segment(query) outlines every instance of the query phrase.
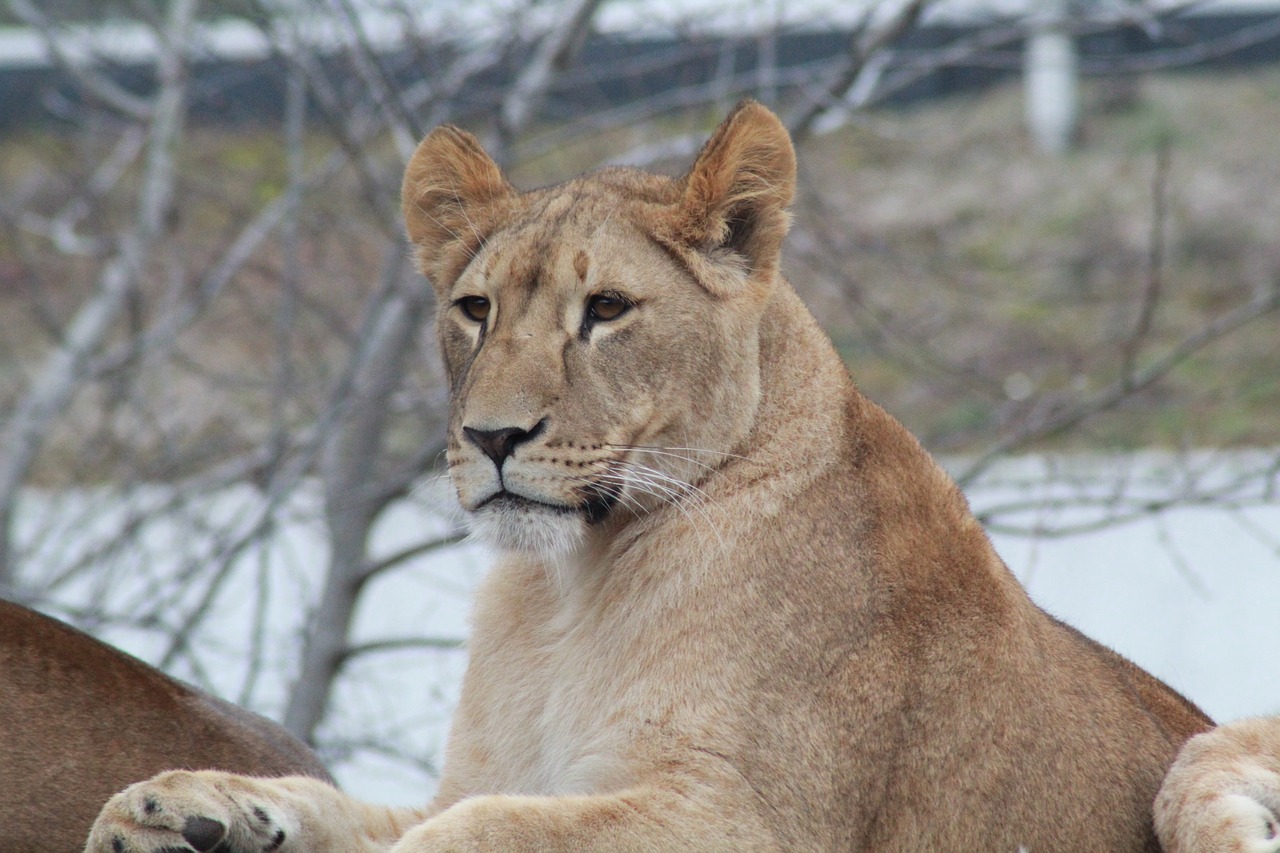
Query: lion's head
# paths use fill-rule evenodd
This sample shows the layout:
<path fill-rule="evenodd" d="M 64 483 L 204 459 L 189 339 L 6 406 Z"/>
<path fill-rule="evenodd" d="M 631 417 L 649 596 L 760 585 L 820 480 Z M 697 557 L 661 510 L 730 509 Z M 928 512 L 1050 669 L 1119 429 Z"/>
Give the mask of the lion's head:
<path fill-rule="evenodd" d="M 497 548 L 560 555 L 664 503 L 675 503 L 693 493 L 710 472 L 732 459 L 752 426 L 759 400 L 758 324 L 778 278 L 778 258 L 794 187 L 795 157 L 784 127 L 765 107 L 749 102 L 738 107 L 711 137 L 687 175 L 677 180 L 628 169 L 609 169 L 531 193 L 515 191 L 470 133 L 444 126 L 426 136 L 407 167 L 403 188 L 403 210 L 419 268 L 432 281 L 438 296 L 437 329 L 451 388 L 447 459 L 458 496 L 480 536 Z"/>

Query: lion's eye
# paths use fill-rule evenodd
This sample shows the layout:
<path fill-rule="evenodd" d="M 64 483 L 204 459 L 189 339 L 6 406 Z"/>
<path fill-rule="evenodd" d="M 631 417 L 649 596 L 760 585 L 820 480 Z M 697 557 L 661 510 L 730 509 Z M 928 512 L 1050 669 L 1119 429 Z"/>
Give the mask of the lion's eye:
<path fill-rule="evenodd" d="M 488 316 L 490 309 L 490 303 L 487 298 L 476 296 L 467 296 L 459 299 L 455 303 L 470 320 L 477 322 L 484 322 Z"/>
<path fill-rule="evenodd" d="M 603 321 L 609 321 L 617 318 L 626 312 L 631 307 L 630 303 L 618 296 L 605 294 L 600 294 L 590 297 L 587 303 L 587 314 L 592 320 Z"/>

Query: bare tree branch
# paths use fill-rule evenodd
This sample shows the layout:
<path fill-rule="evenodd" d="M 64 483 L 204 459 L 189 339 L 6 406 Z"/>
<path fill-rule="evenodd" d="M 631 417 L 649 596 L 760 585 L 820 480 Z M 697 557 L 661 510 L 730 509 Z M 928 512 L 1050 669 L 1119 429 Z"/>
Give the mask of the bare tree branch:
<path fill-rule="evenodd" d="M 601 4 L 601 0 L 569 0 L 562 5 L 558 20 L 540 40 L 528 62 L 510 86 L 499 110 L 496 138 L 492 144 L 499 162 L 507 159 L 507 150 L 515 136 L 525 129 L 540 108 L 547 92 L 554 80 L 556 72 L 564 70 L 581 48 L 592 19 Z"/>
<path fill-rule="evenodd" d="M 161 53 L 159 69 L 160 86 L 154 105 L 143 184 L 139 198 L 138 217 L 132 232 L 123 236 L 118 253 L 104 268 L 93 298 L 81 308 L 59 347 L 50 355 L 40 373 L 14 411 L 0 439 L 0 539 L 0 594 L 16 584 L 12 539 L 13 512 L 18 492 L 46 437 L 51 423 L 63 412 L 83 381 L 87 362 L 100 346 L 125 307 L 150 253 L 152 243 L 160 236 L 172 197 L 174 177 L 173 155 L 182 133 L 186 91 L 185 60 L 181 52 L 166 47 Z M 191 25 L 196 7 L 196 0 L 176 0 L 169 9 L 167 45 L 181 45 Z"/>
<path fill-rule="evenodd" d="M 337 14 L 347 21 L 356 38 L 356 42 L 350 54 L 361 78 L 371 93 L 387 127 L 391 130 L 401 160 L 407 160 L 412 153 L 417 141 L 426 133 L 397 91 L 397 87 L 380 60 L 378 53 L 368 41 L 361 16 L 349 0 L 327 0 Z"/>
<path fill-rule="evenodd" d="M 409 649 L 457 650 L 465 647 L 465 641 L 458 638 L 432 637 L 407 637 L 403 638 L 374 641 L 346 647 L 342 655 L 344 663 L 358 657 L 379 653 Z"/>
<path fill-rule="evenodd" d="M 377 482 L 376 463 L 383 443 L 389 397 L 398 386 L 404 361 L 419 328 L 430 297 L 424 287 L 397 285 L 408 250 L 397 244 L 388 261 L 384 300 L 372 307 L 374 319 L 366 345 L 353 362 L 355 396 L 348 398 L 337 428 L 323 446 L 321 475 L 325 491 L 325 516 L 330 535 L 330 556 L 320 600 L 303 652 L 300 675 L 285 710 L 284 725 L 304 740 L 311 740 L 323 715 L 333 681 L 341 668 L 346 640 L 360 589 L 367 577 L 365 556 L 370 529 L 383 505 L 371 502 L 370 485 Z"/>
<path fill-rule="evenodd" d="M 1132 332 L 1124 343 L 1122 351 L 1121 377 L 1132 378 L 1139 353 L 1150 332 L 1162 291 L 1162 282 L 1164 267 L 1166 218 L 1166 187 L 1168 175 L 1170 148 L 1168 141 L 1163 140 L 1157 150 L 1155 174 L 1152 183 L 1152 210 L 1147 269 L 1147 278 L 1140 306 L 1139 314 Z"/>
<path fill-rule="evenodd" d="M 1247 303 L 1216 317 L 1185 337 L 1162 356 L 1151 361 L 1145 366 L 1123 375 L 1101 390 L 1081 400 L 1054 407 L 1026 426 L 995 441 L 956 477 L 962 487 L 972 482 L 998 458 L 1037 441 L 1059 434 L 1102 412 L 1111 409 L 1134 393 L 1150 386 L 1166 376 L 1189 358 L 1240 328 L 1280 310 L 1280 280 L 1272 288 L 1259 294 Z"/>
<path fill-rule="evenodd" d="M 467 537 L 466 530 L 459 529 L 447 535 L 430 539 L 366 563 L 359 578 L 361 584 L 367 583 L 379 575 L 406 562 L 461 542 Z"/>
<path fill-rule="evenodd" d="M 137 121 L 149 121 L 156 105 L 118 85 L 104 75 L 93 72 L 94 62 L 85 39 L 68 39 L 54 32 L 57 26 L 30 0 L 8 0 L 8 5 L 15 16 L 41 35 L 46 48 L 53 60 L 87 92 L 108 106 Z"/>
<path fill-rule="evenodd" d="M 848 92 L 856 86 L 864 74 L 879 76 L 882 69 L 878 59 L 888 45 L 892 44 L 913 27 L 930 3 L 930 0 L 909 0 L 890 13 L 885 21 L 874 20 L 880 9 L 876 6 L 867 12 L 863 22 L 850 40 L 848 53 L 845 62 L 816 93 L 809 97 L 795 113 L 785 121 L 795 140 L 802 140 L 809 135 L 818 117 L 827 110 L 843 101 Z"/>

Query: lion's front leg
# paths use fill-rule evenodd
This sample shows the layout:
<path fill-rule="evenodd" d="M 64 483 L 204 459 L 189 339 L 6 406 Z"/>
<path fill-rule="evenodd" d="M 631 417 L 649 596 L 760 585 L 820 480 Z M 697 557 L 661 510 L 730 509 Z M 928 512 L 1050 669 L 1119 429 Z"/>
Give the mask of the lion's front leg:
<path fill-rule="evenodd" d="M 108 801 L 92 827 L 85 853 L 309 853 L 383 851 L 424 816 L 419 812 L 368 806 L 350 798 L 328 784 L 307 777 L 256 778 L 215 771 L 170 771 L 125 789 Z"/>
<path fill-rule="evenodd" d="M 702 799 L 691 792 L 644 787 L 606 795 L 568 796 L 482 796 L 464 800 L 406 833 L 391 853 L 643 853 L 678 850 L 693 853 L 720 851 L 739 853 L 775 853 L 782 848 L 746 803 L 728 803 L 722 798 Z"/>

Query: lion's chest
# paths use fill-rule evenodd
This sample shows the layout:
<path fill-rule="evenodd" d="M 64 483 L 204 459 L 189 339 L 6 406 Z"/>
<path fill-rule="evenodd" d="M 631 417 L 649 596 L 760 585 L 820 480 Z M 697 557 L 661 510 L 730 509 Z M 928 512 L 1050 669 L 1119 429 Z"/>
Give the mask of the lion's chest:
<path fill-rule="evenodd" d="M 523 608 L 491 624 L 478 617 L 473 633 L 472 657 L 452 732 L 446 773 L 468 793 L 502 793 L 548 795 L 579 794 L 618 789 L 634 778 L 627 758 L 635 716 L 642 713 L 628 698 L 645 693 L 638 682 L 644 678 L 627 662 L 628 650 L 600 632 L 595 622 L 577 623 L 567 631 L 546 617 L 545 609 Z"/>

